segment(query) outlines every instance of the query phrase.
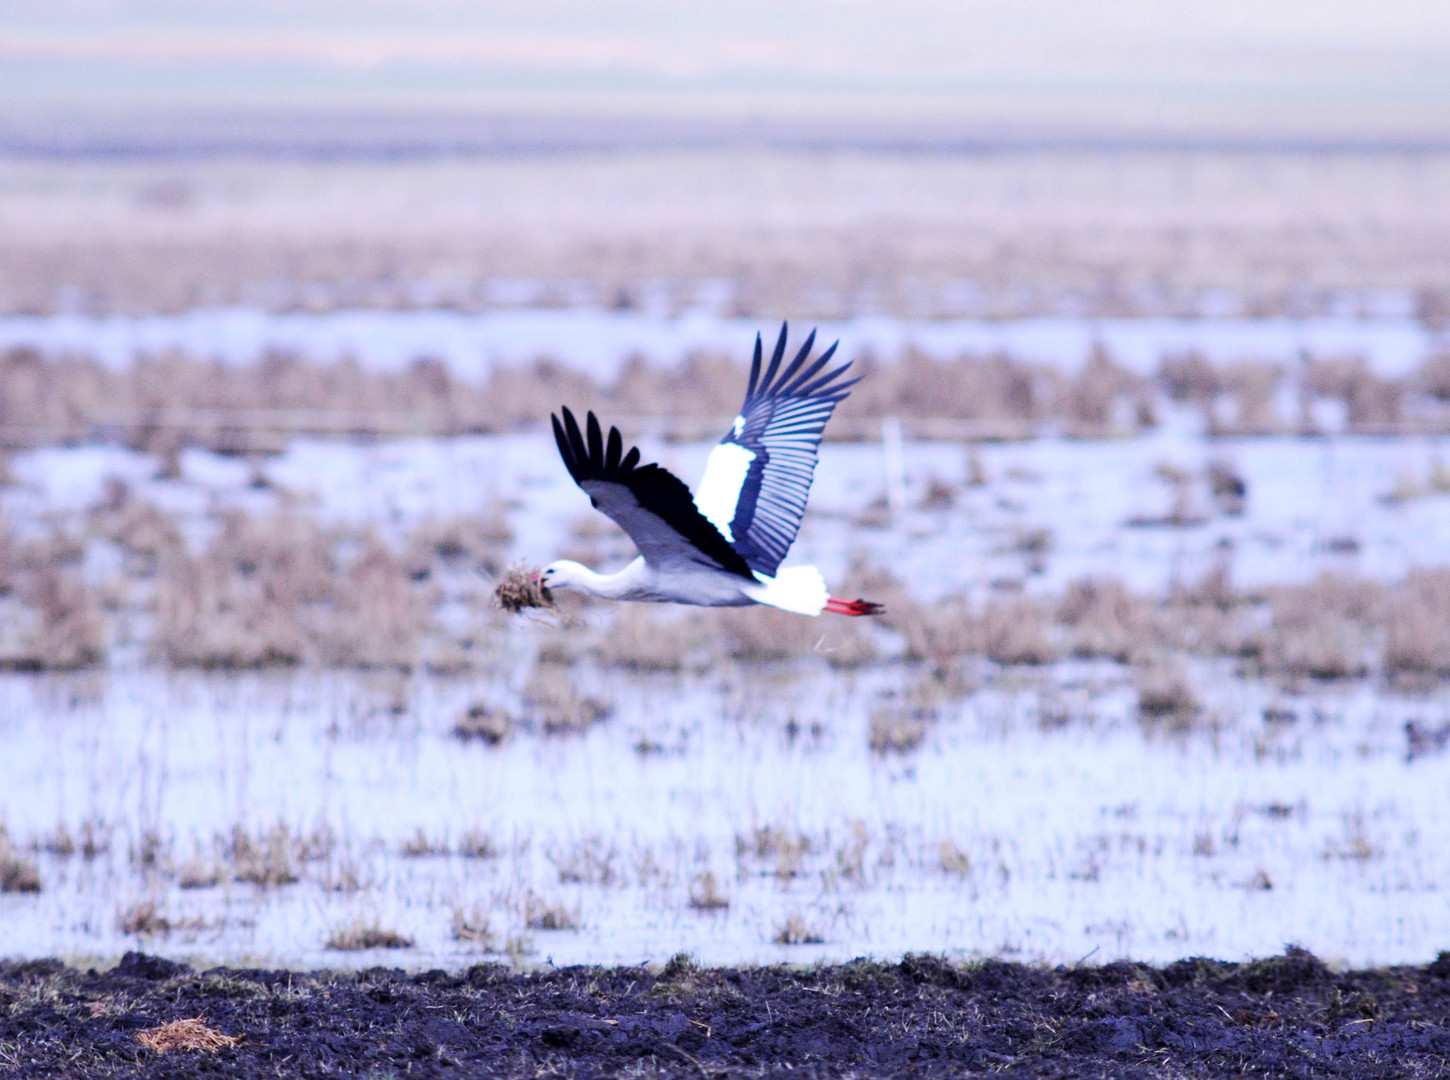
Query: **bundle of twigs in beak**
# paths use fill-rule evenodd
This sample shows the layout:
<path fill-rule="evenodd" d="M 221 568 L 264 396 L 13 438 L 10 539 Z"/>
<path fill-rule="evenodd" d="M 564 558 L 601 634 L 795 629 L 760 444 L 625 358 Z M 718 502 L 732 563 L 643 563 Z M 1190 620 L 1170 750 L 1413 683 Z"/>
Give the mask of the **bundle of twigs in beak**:
<path fill-rule="evenodd" d="M 527 608 L 554 608 L 555 603 L 551 593 L 541 584 L 541 575 L 539 569 L 516 565 L 506 570 L 499 580 L 494 591 L 494 601 L 497 606 L 511 613 L 517 613 Z"/>

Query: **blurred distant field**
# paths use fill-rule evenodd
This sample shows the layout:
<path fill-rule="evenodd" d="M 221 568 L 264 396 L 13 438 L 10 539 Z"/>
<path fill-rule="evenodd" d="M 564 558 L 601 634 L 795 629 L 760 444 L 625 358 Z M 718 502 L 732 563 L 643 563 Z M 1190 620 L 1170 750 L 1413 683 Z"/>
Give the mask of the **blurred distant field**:
<path fill-rule="evenodd" d="M 199 306 L 244 305 L 273 310 L 444 308 L 475 311 L 510 305 L 659 305 L 676 312 L 699 301 L 755 317 L 827 318 L 876 313 L 923 316 L 1312 314 L 1403 311 L 1439 322 L 1450 307 L 1450 156 L 1442 152 L 997 150 L 975 153 L 720 148 L 671 151 L 546 151 L 455 159 L 380 161 L 13 159 L 0 163 L 0 312 L 172 313 Z"/>

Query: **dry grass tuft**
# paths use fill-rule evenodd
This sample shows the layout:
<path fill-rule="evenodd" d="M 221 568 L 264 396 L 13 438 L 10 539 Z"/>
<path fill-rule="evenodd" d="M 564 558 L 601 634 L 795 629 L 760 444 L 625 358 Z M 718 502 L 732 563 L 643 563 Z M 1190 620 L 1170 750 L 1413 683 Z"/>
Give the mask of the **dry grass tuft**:
<path fill-rule="evenodd" d="M 970 876 L 972 869 L 969 855 L 952 840 L 942 840 L 938 847 L 939 865 L 943 873 L 949 876 L 965 878 Z"/>
<path fill-rule="evenodd" d="M 1330 679 L 1356 677 L 1367 673 L 1367 629 L 1376 623 L 1384 601 L 1384 589 L 1378 584 L 1325 573 L 1308 585 L 1280 587 L 1267 591 L 1272 610 L 1269 646 L 1263 661 L 1270 670 L 1291 676 Z"/>
<path fill-rule="evenodd" d="M 791 914 L 777 930 L 772 939 L 775 944 L 781 945 L 822 944 L 825 940 L 823 933 L 807 922 L 799 912 Z"/>
<path fill-rule="evenodd" d="M 216 887 L 221 877 L 215 864 L 203 860 L 199 857 L 193 857 L 180 870 L 177 883 L 180 889 L 196 889 Z"/>
<path fill-rule="evenodd" d="M 1042 604 L 1032 598 L 1020 597 L 1004 603 L 991 602 L 977 621 L 978 651 L 996 662 L 1011 665 L 1039 665 L 1052 663 L 1061 656 L 1061 648 L 1056 639 L 1048 612 Z"/>
<path fill-rule="evenodd" d="M 689 904 L 695 910 L 711 912 L 729 909 L 730 902 L 721 889 L 715 873 L 706 871 L 691 882 L 689 893 Z"/>
<path fill-rule="evenodd" d="M 577 931 L 581 926 L 580 912 L 576 909 L 571 910 L 561 902 L 548 902 L 531 893 L 525 903 L 525 922 L 527 927 L 534 930 L 559 931 Z"/>
<path fill-rule="evenodd" d="M 476 907 L 467 912 L 460 908 L 454 911 L 452 922 L 452 933 L 455 940 L 469 943 L 489 952 L 498 952 L 498 942 L 496 933 L 491 929 L 488 915 L 480 909 Z"/>
<path fill-rule="evenodd" d="M 1083 657 L 1103 656 L 1125 662 L 1152 632 L 1154 608 L 1149 602 L 1133 594 L 1118 579 L 1080 579 L 1070 583 L 1057 609 L 1057 619 L 1068 629 L 1069 651 Z"/>
<path fill-rule="evenodd" d="M 241 1037 L 228 1035 L 207 1026 L 200 1017 L 177 1020 L 139 1032 L 136 1039 L 144 1046 L 157 1053 L 164 1053 L 175 1050 L 215 1053 L 234 1046 L 241 1042 Z"/>
<path fill-rule="evenodd" d="M 553 664 L 539 664 L 535 668 L 523 693 L 527 720 L 536 724 L 547 734 L 570 734 L 581 733 L 610 714 L 613 708 L 606 702 L 580 694 L 570 682 L 565 669 Z"/>
<path fill-rule="evenodd" d="M 376 921 L 369 923 L 359 919 L 350 925 L 332 932 L 325 943 L 326 948 L 338 951 L 358 951 L 370 949 L 404 949 L 413 947 L 414 940 L 395 931 L 382 928 Z"/>
<path fill-rule="evenodd" d="M 774 663 L 792 659 L 808 653 L 819 636 L 818 628 L 809 620 L 794 614 L 758 605 L 747 609 L 734 610 L 722 609 L 716 613 L 727 656 L 741 663 Z"/>
<path fill-rule="evenodd" d="M 648 605 L 622 605 L 613 623 L 590 647 L 601 665 L 639 672 L 679 671 L 685 668 L 692 652 L 708 640 L 712 623 L 708 614 L 694 611 L 678 615 L 658 612 Z"/>
<path fill-rule="evenodd" d="M 478 738 L 490 746 L 496 746 L 508 739 L 513 727 L 512 716 L 505 710 L 491 708 L 480 703 L 472 704 L 455 724 L 452 730 L 456 737 L 466 740 Z"/>
<path fill-rule="evenodd" d="M 916 749 L 925 740 L 926 724 L 922 719 L 898 709 L 890 707 L 874 710 L 870 718 L 868 733 L 868 744 L 871 750 L 879 754 L 892 752 L 903 753 Z"/>
<path fill-rule="evenodd" d="M 1412 571 L 1401 585 L 1389 595 L 1386 605 L 1386 638 L 1384 650 L 1384 668 L 1392 674 L 1403 674 L 1445 676 L 1450 673 L 1450 570 L 1431 569 Z"/>
<path fill-rule="evenodd" d="M 465 858 L 487 859 L 499 857 L 502 853 L 489 832 L 475 828 L 466 831 L 459 840 L 457 851 L 459 855 Z"/>
<path fill-rule="evenodd" d="M 1140 716 L 1146 720 L 1166 724 L 1171 728 L 1180 730 L 1192 727 L 1202 707 L 1180 665 L 1166 660 L 1157 660 L 1135 668 L 1134 678 Z"/>
<path fill-rule="evenodd" d="M 507 569 L 498 581 L 494 591 L 494 604 L 513 615 L 526 609 L 535 608 L 553 609 L 556 605 L 551 593 L 540 584 L 537 569 L 518 564 Z"/>
<path fill-rule="evenodd" d="M 35 864 L 23 859 L 14 847 L 7 831 L 0 826 L 0 893 L 39 893 L 41 889 L 41 881 L 38 869 Z"/>
<path fill-rule="evenodd" d="M 416 858 L 446 856 L 450 853 L 448 844 L 446 840 L 429 837 L 422 827 L 419 827 L 414 834 L 403 842 L 401 852 L 404 857 Z"/>
<path fill-rule="evenodd" d="M 184 540 L 175 519 L 151 503 L 137 497 L 125 481 L 113 476 L 106 480 L 103 497 L 89 512 L 89 525 L 97 534 L 119 545 L 132 557 L 134 568 L 145 574 L 154 573 L 161 560 L 184 552 Z"/>
<path fill-rule="evenodd" d="M 172 922 L 154 900 L 139 901 L 120 911 L 117 917 L 117 928 L 123 934 L 149 937 L 166 935 L 172 930 Z"/>
<path fill-rule="evenodd" d="M 255 840 L 239 828 L 234 828 L 228 853 L 233 864 L 234 880 L 255 884 L 265 888 L 294 883 L 299 880 L 297 865 L 302 855 L 300 841 L 283 825 L 277 825 Z"/>

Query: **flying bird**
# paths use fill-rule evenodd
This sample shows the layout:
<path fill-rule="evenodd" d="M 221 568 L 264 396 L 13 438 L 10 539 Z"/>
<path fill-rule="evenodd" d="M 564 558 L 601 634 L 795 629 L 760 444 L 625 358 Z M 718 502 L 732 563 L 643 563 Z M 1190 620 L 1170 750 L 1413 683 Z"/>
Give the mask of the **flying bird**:
<path fill-rule="evenodd" d="M 813 617 L 825 611 L 852 616 L 881 614 L 881 604 L 831 597 L 820 571 L 814 565 L 780 568 L 803 519 L 824 426 L 857 379 L 844 379 L 850 363 L 827 370 L 838 345 L 834 344 L 811 362 L 815 331 L 783 369 L 788 327 L 784 323 L 768 365 L 762 370 L 762 339 L 757 335 L 746 399 L 729 432 L 711 452 L 697 493 L 659 464 L 641 464 L 638 447 L 625 451 L 619 430 L 612 426 L 606 438 L 594 413 L 588 412 L 584 432 L 567 406 L 551 419 L 559 452 L 569 473 L 594 506 L 617 523 L 637 546 L 641 555 L 616 574 L 600 574 L 572 560 L 556 560 L 543 570 L 538 581 L 546 590 L 573 589 L 602 599 L 665 602 L 702 606 L 739 606 L 762 604 Z"/>

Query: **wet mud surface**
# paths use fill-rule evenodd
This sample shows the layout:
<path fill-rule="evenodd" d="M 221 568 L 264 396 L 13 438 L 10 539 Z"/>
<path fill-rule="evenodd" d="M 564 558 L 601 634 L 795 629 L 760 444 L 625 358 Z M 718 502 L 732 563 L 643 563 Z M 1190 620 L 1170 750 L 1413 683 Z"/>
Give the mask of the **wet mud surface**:
<path fill-rule="evenodd" d="M 1307 952 L 1292 951 L 1242 966 L 1195 959 L 1158 968 L 1129 963 L 1052 970 L 998 962 L 958 965 L 927 957 L 812 968 L 701 969 L 677 960 L 663 968 L 577 968 L 518 974 L 500 966 L 480 965 L 458 974 L 373 969 L 354 973 L 214 969 L 203 972 L 133 952 L 109 972 L 81 972 L 51 960 L 0 964 L 0 1076 L 679 1076 L 684 1077 L 997 1075 L 1044 1077 L 1450 1077 L 1450 953 L 1427 966 L 1334 973 Z M 190 1016 L 241 1042 L 218 1052 L 148 1050 L 136 1038 L 147 1028 Z"/>

